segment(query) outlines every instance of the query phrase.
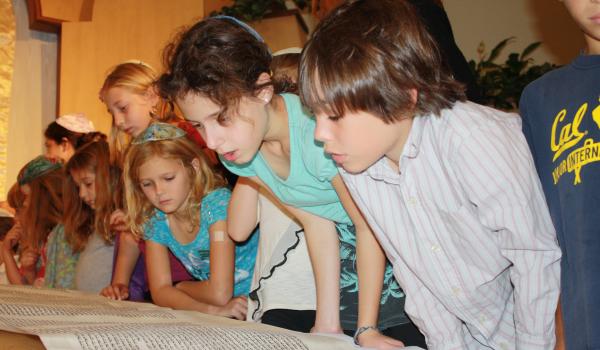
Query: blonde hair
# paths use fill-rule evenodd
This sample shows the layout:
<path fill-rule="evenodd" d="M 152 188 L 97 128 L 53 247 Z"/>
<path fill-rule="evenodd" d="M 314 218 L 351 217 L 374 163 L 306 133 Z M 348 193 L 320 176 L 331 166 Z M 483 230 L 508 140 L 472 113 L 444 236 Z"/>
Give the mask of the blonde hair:
<path fill-rule="evenodd" d="M 130 226 L 135 236 L 139 238 L 143 236 L 143 224 L 153 216 L 154 208 L 141 189 L 139 183 L 139 170 L 141 166 L 154 157 L 181 161 L 186 170 L 191 182 L 190 196 L 185 204 L 186 219 L 195 226 L 199 224 L 199 218 L 198 211 L 203 197 L 214 189 L 225 185 L 224 179 L 218 174 L 214 172 L 205 156 L 193 142 L 184 137 L 147 142 L 139 144 L 132 144 L 128 150 L 126 156 L 123 176 L 125 192 L 126 211 Z M 199 160 L 199 166 L 197 170 L 191 165 L 195 158 Z"/>
<path fill-rule="evenodd" d="M 115 234 L 109 229 L 109 220 L 112 212 L 121 207 L 120 172 L 117 167 L 111 165 L 110 160 L 109 146 L 105 140 L 98 140 L 87 144 L 76 151 L 66 165 L 67 178 L 64 184 L 65 211 L 64 222 L 67 240 L 75 252 L 82 251 L 95 229 L 107 243 L 112 243 Z M 86 170 L 95 174 L 95 210 L 83 203 L 79 195 L 78 187 L 72 176 L 72 172 Z"/>
<path fill-rule="evenodd" d="M 135 94 L 143 96 L 150 92 L 154 92 L 157 75 L 154 69 L 149 65 L 141 61 L 126 61 L 112 68 L 107 75 L 99 92 L 100 101 L 105 102 L 107 92 L 112 88 L 117 87 L 125 89 Z M 111 161 L 116 164 L 122 165 L 124 151 L 130 143 L 130 136 L 118 129 L 115 124 L 113 117 L 110 136 L 111 156 Z M 181 120 L 174 104 L 159 97 L 159 102 L 155 109 L 150 114 L 153 119 L 165 122 L 169 122 Z"/>

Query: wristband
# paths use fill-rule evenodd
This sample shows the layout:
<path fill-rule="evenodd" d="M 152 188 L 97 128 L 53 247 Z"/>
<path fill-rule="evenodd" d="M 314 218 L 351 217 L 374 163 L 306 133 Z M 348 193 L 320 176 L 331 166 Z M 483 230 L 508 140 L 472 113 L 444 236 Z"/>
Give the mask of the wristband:
<path fill-rule="evenodd" d="M 361 326 L 363 327 L 359 327 L 355 332 L 353 338 L 355 344 L 360 346 L 359 341 L 358 343 L 358 338 L 360 335 L 368 330 L 372 329 L 378 331 L 378 328 L 374 326 Z"/>

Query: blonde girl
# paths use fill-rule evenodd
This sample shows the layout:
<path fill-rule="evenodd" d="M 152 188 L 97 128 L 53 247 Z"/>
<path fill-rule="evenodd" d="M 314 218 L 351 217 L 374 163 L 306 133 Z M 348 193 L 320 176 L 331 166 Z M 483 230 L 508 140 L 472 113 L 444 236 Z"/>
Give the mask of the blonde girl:
<path fill-rule="evenodd" d="M 184 131 L 169 124 L 154 123 L 134 140 L 127 154 L 124 173 L 127 215 L 135 235 L 146 240 L 146 263 L 152 299 L 156 304 L 173 308 L 191 310 L 241 319 L 245 319 L 247 306 L 245 297 L 249 291 L 255 258 L 258 235 L 254 235 L 244 243 L 236 245 L 228 236 L 226 222 L 227 208 L 231 194 L 221 177 L 215 174 L 202 153 L 186 138 Z M 173 287 L 168 254 L 169 250 L 173 252 L 186 268 L 198 281 L 180 283 Z"/>
<path fill-rule="evenodd" d="M 111 157 L 111 163 L 116 164 L 122 168 L 124 154 L 129 145 L 130 139 L 140 134 L 154 121 L 164 121 L 177 124 L 182 122 L 175 112 L 173 105 L 166 102 L 157 95 L 154 86 L 156 74 L 153 68 L 140 60 L 124 62 L 111 69 L 104 81 L 99 93 L 100 98 L 105 104 L 112 117 L 112 127 L 110 135 Z M 101 291 L 102 295 L 114 299 L 146 300 L 147 286 L 142 253 L 144 249 L 143 241 L 140 245 L 130 233 L 125 221 L 124 213 L 117 208 L 110 218 L 111 228 L 118 233 L 117 242 L 117 256 L 113 278 L 110 283 Z M 178 260 L 172 254 L 170 257 L 174 281 L 190 280 L 192 278 Z M 198 144 L 201 148 L 204 144 L 201 138 L 196 137 Z M 133 290 L 128 289 L 131 283 Z M 195 131 L 192 127 L 186 129 Z"/>

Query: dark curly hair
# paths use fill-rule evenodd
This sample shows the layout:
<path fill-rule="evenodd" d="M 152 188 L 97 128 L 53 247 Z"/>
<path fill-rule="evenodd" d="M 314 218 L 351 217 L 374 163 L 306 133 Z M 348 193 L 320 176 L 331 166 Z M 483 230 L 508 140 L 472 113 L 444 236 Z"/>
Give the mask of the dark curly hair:
<path fill-rule="evenodd" d="M 161 97 L 171 100 L 183 97 L 191 92 L 205 96 L 221 107 L 223 112 L 236 105 L 241 97 L 255 94 L 258 90 L 272 83 L 257 86 L 256 82 L 261 73 L 270 73 L 270 68 L 272 57 L 266 44 L 258 40 L 255 36 L 239 25 L 226 19 L 208 18 L 197 23 L 190 28 L 179 33 L 175 40 L 166 46 L 163 52 L 163 58 L 166 71 L 157 81 L 157 86 Z"/>

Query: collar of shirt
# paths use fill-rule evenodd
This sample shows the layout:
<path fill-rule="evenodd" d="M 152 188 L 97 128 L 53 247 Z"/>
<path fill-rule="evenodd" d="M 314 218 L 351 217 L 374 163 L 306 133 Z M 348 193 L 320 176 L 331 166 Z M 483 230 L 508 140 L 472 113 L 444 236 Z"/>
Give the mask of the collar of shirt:
<path fill-rule="evenodd" d="M 399 164 L 399 172 L 394 171 L 389 164 L 390 161 L 384 156 L 369 168 L 364 173 L 375 180 L 384 181 L 395 184 L 400 184 L 401 174 L 404 172 L 407 165 L 407 160 L 416 158 L 419 154 L 424 127 L 428 117 L 419 116 L 414 118 L 409 135 L 402 151 Z"/>

